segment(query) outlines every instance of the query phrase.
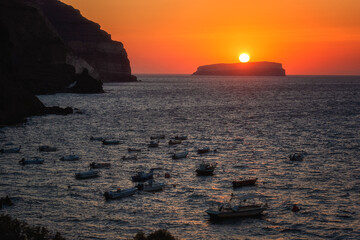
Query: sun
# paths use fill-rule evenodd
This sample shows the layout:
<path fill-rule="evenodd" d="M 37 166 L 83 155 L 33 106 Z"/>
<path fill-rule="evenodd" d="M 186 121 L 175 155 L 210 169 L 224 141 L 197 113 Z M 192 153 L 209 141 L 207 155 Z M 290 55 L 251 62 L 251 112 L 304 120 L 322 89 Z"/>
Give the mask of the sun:
<path fill-rule="evenodd" d="M 250 59 L 249 55 L 245 53 L 243 53 L 239 56 L 239 60 L 243 63 L 245 63 L 249 61 Z"/>

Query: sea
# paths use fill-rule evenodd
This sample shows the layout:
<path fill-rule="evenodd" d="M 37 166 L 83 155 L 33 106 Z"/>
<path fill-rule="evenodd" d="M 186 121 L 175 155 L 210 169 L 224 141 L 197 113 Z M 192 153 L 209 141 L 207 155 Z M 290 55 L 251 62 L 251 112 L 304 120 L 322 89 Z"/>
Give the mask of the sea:
<path fill-rule="evenodd" d="M 6 214 L 35 226 L 43 226 L 54 232 L 59 231 L 66 239 L 132 239 L 139 230 L 147 234 L 159 229 L 166 229 L 179 239 L 360 239 L 360 76 L 228 77 L 218 76 L 166 75 L 139 75 L 140 82 L 104 84 L 104 94 L 59 94 L 38 96 L 46 106 L 72 107 L 77 109 L 77 113 L 65 116 L 51 115 L 30 117 L 23 125 L 0 128 L 0 145 L 2 149 L 21 145 L 21 152 L 16 154 L 0 154 L 0 197 L 9 196 L 15 205 L 1 209 L 0 214 Z M 268 204 L 268 208 L 260 217 L 212 221 L 205 211 L 211 206 L 228 200 L 232 197 L 247 198 L 257 197 Z M 138 192 L 133 196 L 117 200 L 105 201 L 103 192 L 134 187 L 131 177 L 139 171 L 147 172 L 154 167 L 155 181 L 166 183 L 164 191 L 154 193 Z M 91 162 L 111 162 L 111 168 L 101 169 L 100 178 L 81 180 L 75 179 L 75 173 L 88 170 Z M 197 176 L 195 170 L 201 162 L 218 163 L 213 176 Z M 233 189 L 232 181 L 243 178 L 258 178 L 257 185 Z M 42 157 L 46 161 L 41 165 L 19 165 L 19 159 L 35 157 Z M 90 141 L 91 136 L 119 140 L 120 145 L 104 145 L 99 141 Z M 161 134 L 166 135 L 157 148 L 148 148 L 150 137 Z M 177 135 L 189 137 L 182 144 L 169 146 L 168 141 Z M 289 161 L 289 155 L 301 151 L 308 153 L 302 161 Z M 81 155 L 80 161 L 68 162 L 58 160 L 63 156 L 71 154 Z M 57 147 L 57 152 L 38 152 L 40 144 Z M 172 160 L 172 153 L 188 151 L 188 158 Z M 211 153 L 199 155 L 196 149 L 210 147 Z M 123 156 L 137 155 L 137 160 L 122 160 Z M 140 153 L 128 153 L 129 147 L 142 149 Z M 294 203 L 301 209 L 297 212 L 291 212 Z M 166 173 L 170 174 L 170 178 L 165 178 Z"/>

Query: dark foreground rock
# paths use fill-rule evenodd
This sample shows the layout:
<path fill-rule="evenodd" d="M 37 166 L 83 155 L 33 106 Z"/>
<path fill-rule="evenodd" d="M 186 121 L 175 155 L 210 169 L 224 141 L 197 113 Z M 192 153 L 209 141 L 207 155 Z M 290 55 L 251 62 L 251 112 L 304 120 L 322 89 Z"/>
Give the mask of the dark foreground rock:
<path fill-rule="evenodd" d="M 192 74 L 194 75 L 220 75 L 227 76 L 225 75 L 236 76 L 285 76 L 285 71 L 282 67 L 282 63 L 266 62 L 250 62 L 246 63 L 240 63 L 222 64 L 218 64 L 206 65 L 198 67 L 197 71 Z"/>

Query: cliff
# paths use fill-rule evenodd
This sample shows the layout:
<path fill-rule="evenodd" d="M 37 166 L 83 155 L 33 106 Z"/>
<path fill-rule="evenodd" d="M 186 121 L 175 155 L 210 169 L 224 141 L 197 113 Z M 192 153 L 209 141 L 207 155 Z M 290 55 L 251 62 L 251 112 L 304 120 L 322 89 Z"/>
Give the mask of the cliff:
<path fill-rule="evenodd" d="M 192 74 L 194 75 L 223 75 L 246 76 L 285 76 L 285 71 L 282 67 L 282 64 L 278 63 L 270 62 L 249 62 L 247 63 L 240 63 L 222 64 L 218 64 L 206 65 L 198 67 L 197 71 Z"/>
<path fill-rule="evenodd" d="M 67 47 L 36 5 L 29 3 L 24 0 L 1 0 L 0 5 L 0 59 L 1 63 L 0 68 L 0 125 L 18 123 L 25 117 L 33 115 L 52 113 L 58 113 L 63 114 L 70 113 L 72 109 L 48 108 L 45 107 L 34 94 L 46 94 L 60 92 L 102 92 L 102 83 L 88 75 L 86 71 L 81 74 L 76 74 L 76 67 L 67 63 L 69 58 L 73 55 L 72 51 Z M 74 88 L 67 88 L 71 83 Z M 79 77 L 81 77 L 80 85 L 78 82 Z M 83 64 L 79 60 L 78 64 Z"/>
<path fill-rule="evenodd" d="M 137 80 L 135 76 L 131 75 L 131 69 L 129 59 L 122 43 L 111 40 L 111 36 L 106 32 L 100 29 L 100 25 L 85 18 L 81 15 L 80 11 L 75 9 L 71 6 L 65 4 L 57 0 L 30 0 L 39 4 L 39 5 L 46 16 L 57 31 L 62 39 L 74 52 L 92 66 L 98 75 L 98 78 L 105 82 L 116 82 L 135 81 Z"/>

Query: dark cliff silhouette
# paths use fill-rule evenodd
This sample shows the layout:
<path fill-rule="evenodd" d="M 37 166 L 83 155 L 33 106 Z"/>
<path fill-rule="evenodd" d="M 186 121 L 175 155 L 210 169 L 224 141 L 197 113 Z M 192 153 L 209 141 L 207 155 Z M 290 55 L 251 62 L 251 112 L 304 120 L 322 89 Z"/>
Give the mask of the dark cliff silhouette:
<path fill-rule="evenodd" d="M 73 50 L 76 55 L 81 57 L 94 68 L 93 71 L 94 75 L 98 75 L 103 82 L 119 82 L 134 81 L 138 80 L 135 76 L 131 75 L 131 69 L 129 60 L 125 49 L 122 43 L 111 39 L 111 35 L 100 29 L 100 25 L 89 20 L 82 16 L 79 10 L 75 9 L 71 6 L 65 4 L 57 0 L 30 0 L 33 2 L 37 3 L 66 44 L 68 46 Z"/>
<path fill-rule="evenodd" d="M 222 64 L 218 64 L 206 65 L 198 67 L 197 71 L 192 74 L 196 75 L 221 75 L 244 76 L 285 76 L 285 71 L 282 67 L 282 64 L 278 63 L 270 62 L 249 62 L 247 63 L 240 63 Z"/>

